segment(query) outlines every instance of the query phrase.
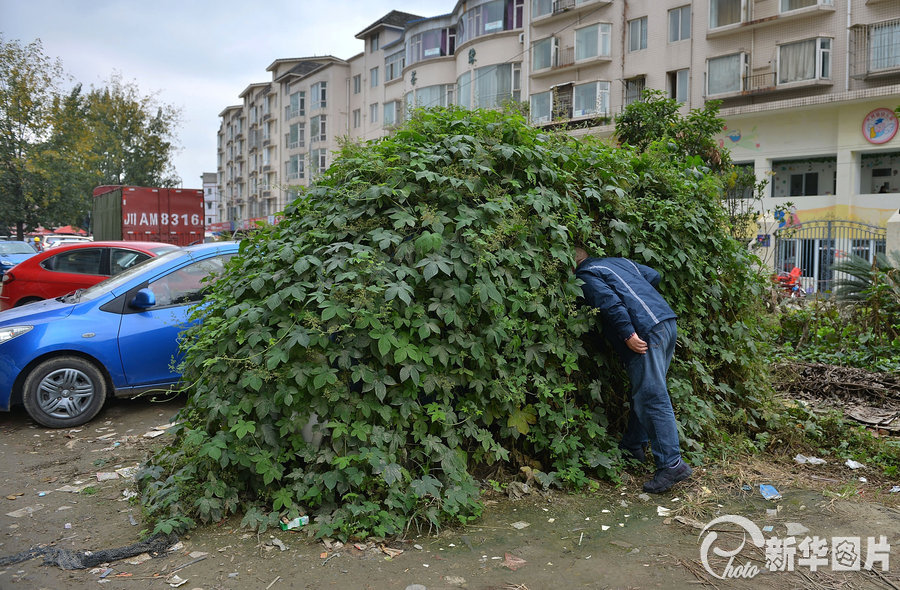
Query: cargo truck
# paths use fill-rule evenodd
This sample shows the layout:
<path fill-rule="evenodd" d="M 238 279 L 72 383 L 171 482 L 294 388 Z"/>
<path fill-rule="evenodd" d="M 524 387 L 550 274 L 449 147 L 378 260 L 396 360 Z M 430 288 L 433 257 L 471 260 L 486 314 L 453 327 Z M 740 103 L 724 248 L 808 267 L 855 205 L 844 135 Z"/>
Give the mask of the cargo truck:
<path fill-rule="evenodd" d="M 168 243 L 182 246 L 202 242 L 204 238 L 204 198 L 202 189 L 164 188 L 108 185 L 96 187 L 93 192 L 93 206 L 92 227 L 94 240 L 150 241 Z"/>

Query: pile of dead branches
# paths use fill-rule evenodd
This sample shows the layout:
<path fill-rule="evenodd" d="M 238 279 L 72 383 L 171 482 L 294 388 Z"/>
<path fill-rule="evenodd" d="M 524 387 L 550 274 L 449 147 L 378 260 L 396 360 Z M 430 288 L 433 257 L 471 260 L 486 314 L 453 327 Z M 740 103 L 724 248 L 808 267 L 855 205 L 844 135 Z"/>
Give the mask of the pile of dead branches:
<path fill-rule="evenodd" d="M 862 423 L 890 431 L 900 431 L 900 374 L 868 371 L 864 369 L 824 364 L 792 361 L 794 362 L 776 364 L 774 370 L 774 383 L 776 390 L 789 398 L 803 400 L 819 406 L 831 407 L 842 410 L 844 414 Z"/>

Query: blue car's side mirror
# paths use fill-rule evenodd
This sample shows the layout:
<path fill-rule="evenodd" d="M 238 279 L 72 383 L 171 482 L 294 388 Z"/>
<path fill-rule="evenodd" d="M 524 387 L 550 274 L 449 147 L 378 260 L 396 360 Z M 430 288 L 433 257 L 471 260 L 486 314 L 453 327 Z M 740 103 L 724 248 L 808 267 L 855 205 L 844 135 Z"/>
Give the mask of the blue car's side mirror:
<path fill-rule="evenodd" d="M 130 303 L 131 307 L 144 310 L 152 307 L 156 305 L 156 301 L 155 294 L 148 288 L 143 288 L 138 291 Z"/>

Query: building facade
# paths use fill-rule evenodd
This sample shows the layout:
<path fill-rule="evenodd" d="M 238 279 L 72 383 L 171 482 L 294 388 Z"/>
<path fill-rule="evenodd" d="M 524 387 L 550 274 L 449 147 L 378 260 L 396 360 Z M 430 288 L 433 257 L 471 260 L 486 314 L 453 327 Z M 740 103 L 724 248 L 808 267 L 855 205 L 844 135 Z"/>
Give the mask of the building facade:
<path fill-rule="evenodd" d="M 781 239 L 776 265 L 802 264 L 808 280 L 828 279 L 826 263 L 843 249 L 872 253 L 879 248 L 877 229 L 900 207 L 900 141 L 894 109 L 900 106 L 900 0 L 469 0 L 448 4 L 449 13 L 429 18 L 393 11 L 357 34 L 364 51 L 345 60 L 332 57 L 278 59 L 269 66 L 271 81 L 250 85 L 240 96 L 242 103 L 222 110 L 218 147 L 221 220 L 238 227 L 272 217 L 329 165 L 338 137 L 369 141 L 389 133 L 413 107 L 455 104 L 468 108 L 495 108 L 509 100 L 527 103 L 533 125 L 570 128 L 570 133 L 611 136 L 615 115 L 647 89 L 659 89 L 683 104 L 685 112 L 717 99 L 727 127 L 719 139 L 737 164 L 753 168 L 758 179 L 768 181 L 763 207 L 787 209 L 766 241 Z M 790 245 L 785 230 L 825 220 L 859 224 L 876 232 L 867 244 L 851 242 L 844 246 L 825 234 Z"/>
<path fill-rule="evenodd" d="M 204 219 L 207 230 L 219 223 L 219 200 L 218 177 L 217 173 L 213 172 L 202 173 L 201 179 L 204 198 Z"/>

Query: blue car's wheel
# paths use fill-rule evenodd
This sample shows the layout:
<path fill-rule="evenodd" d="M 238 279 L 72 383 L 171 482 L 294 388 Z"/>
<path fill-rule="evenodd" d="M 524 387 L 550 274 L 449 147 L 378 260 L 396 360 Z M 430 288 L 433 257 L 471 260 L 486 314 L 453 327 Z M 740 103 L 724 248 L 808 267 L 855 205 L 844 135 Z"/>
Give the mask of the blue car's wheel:
<path fill-rule="evenodd" d="M 30 416 L 41 425 L 52 428 L 74 427 L 88 422 L 101 410 L 106 398 L 107 386 L 103 375 L 93 363 L 82 358 L 73 356 L 62 356 L 49 359 L 39 364 L 28 374 L 23 386 L 23 403 Z"/>

